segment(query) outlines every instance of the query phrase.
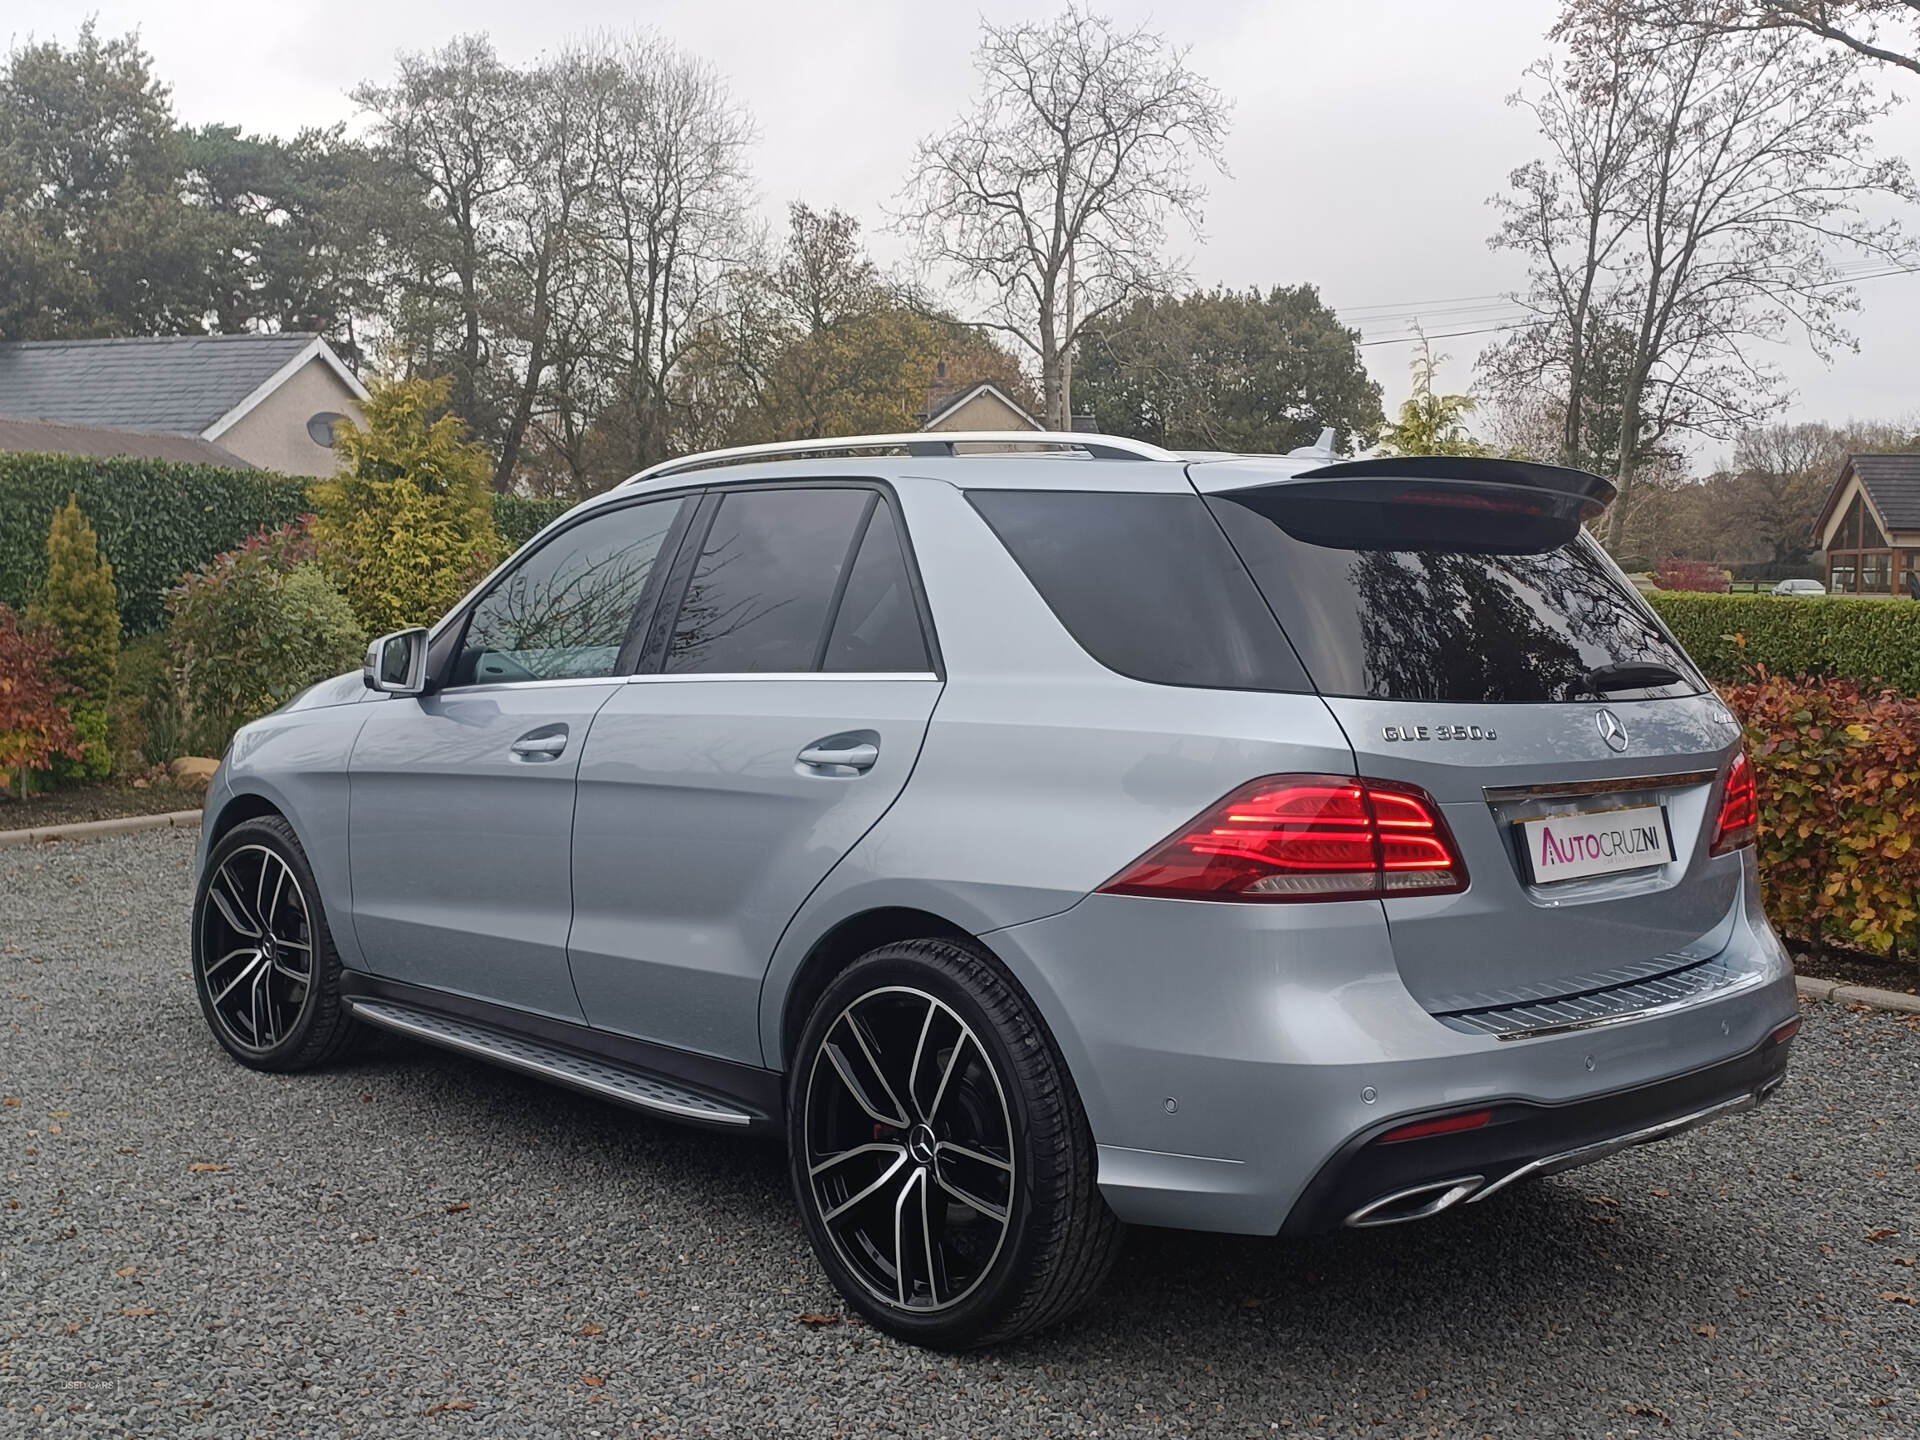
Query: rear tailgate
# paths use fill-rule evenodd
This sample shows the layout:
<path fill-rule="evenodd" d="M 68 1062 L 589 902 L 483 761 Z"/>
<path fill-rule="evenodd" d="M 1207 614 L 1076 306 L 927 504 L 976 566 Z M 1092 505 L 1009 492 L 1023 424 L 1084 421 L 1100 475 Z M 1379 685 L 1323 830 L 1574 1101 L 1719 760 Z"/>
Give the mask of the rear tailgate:
<path fill-rule="evenodd" d="M 1397 964 L 1411 993 L 1431 1012 L 1446 1013 L 1575 995 L 1665 974 L 1715 955 L 1727 944 L 1739 902 L 1742 867 L 1736 857 L 1710 857 L 1720 781 L 1739 731 L 1723 705 L 1711 695 L 1619 703 L 1489 707 L 1331 698 L 1328 703 L 1355 749 L 1362 774 L 1419 785 L 1437 799 L 1466 861 L 1471 884 L 1462 894 L 1386 900 Z M 1628 743 L 1618 753 L 1608 745 L 1598 718 L 1604 708 Z"/>
<path fill-rule="evenodd" d="M 1297 475 L 1259 474 L 1245 466 L 1193 466 L 1191 473 L 1355 750 L 1360 775 L 1416 785 L 1438 800 L 1471 877 L 1464 892 L 1385 899 L 1397 965 L 1410 991 L 1430 1012 L 1445 1014 L 1585 995 L 1695 967 L 1724 948 L 1736 919 L 1743 868 L 1738 856 L 1710 856 L 1723 776 L 1737 749 L 1738 725 L 1617 568 L 1580 529 L 1611 493 L 1596 477 L 1505 461 L 1366 461 Z"/>

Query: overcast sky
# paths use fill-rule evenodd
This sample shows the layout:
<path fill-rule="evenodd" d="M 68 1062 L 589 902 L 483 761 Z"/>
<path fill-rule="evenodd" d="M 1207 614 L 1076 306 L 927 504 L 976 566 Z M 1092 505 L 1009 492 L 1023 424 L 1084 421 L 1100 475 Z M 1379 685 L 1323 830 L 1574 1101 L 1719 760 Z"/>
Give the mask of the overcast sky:
<path fill-rule="evenodd" d="M 1122 19 L 1145 19 L 1193 52 L 1193 64 L 1236 102 L 1227 176 L 1213 178 L 1202 238 L 1184 247 L 1196 281 L 1240 286 L 1311 282 L 1370 342 L 1362 353 L 1393 406 L 1406 396 L 1408 318 L 1417 313 L 1449 361 L 1444 381 L 1463 388 L 1488 334 L 1469 334 L 1499 320 L 1498 295 L 1522 282 L 1515 259 L 1487 249 L 1493 217 L 1485 202 L 1537 148 L 1526 114 L 1504 104 L 1525 66 L 1543 52 L 1554 0 L 1341 0 L 1194 0 L 1156 5 L 1107 0 L 1104 8 Z M 580 32 L 653 27 L 720 68 L 759 123 L 756 181 L 770 219 L 793 198 L 858 214 L 882 259 L 900 258 L 901 242 L 881 232 L 886 204 L 902 184 L 914 139 L 944 125 L 969 98 L 978 19 L 1049 14 L 1055 4 L 989 0 L 983 10 L 945 0 L 909 4 L 724 0 L 192 0 L 10 0 L 0 11 L 8 39 L 69 39 L 89 12 L 109 34 L 138 28 L 186 123 L 221 121 L 268 133 L 354 118 L 349 88 L 390 74 L 394 52 L 435 47 L 455 32 L 485 30 L 508 63 L 523 63 Z M 1855 328 L 1861 347 L 1825 365 L 1798 339 L 1776 356 L 1796 392 L 1795 418 L 1889 418 L 1920 414 L 1920 272 L 1865 282 Z M 1907 106 L 1882 127 L 1881 147 L 1920 166 L 1920 106 Z"/>

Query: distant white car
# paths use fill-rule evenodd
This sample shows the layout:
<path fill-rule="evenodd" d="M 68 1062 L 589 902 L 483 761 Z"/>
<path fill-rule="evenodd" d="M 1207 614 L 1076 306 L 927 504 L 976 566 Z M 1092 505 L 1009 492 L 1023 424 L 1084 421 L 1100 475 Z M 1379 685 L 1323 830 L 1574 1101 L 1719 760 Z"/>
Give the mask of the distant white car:
<path fill-rule="evenodd" d="M 1828 592 L 1822 582 L 1808 578 L 1794 578 L 1781 581 L 1773 587 L 1772 594 L 1780 596 L 1807 596 L 1824 595 Z"/>

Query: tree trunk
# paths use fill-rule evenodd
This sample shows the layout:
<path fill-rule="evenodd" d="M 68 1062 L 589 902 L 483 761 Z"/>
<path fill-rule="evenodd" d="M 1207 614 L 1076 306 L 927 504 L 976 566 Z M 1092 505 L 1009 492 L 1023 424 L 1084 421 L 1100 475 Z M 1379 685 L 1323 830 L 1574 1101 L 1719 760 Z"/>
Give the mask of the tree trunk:
<path fill-rule="evenodd" d="M 1041 341 L 1042 390 L 1044 410 L 1043 423 L 1049 428 L 1061 428 L 1058 422 L 1061 409 L 1061 388 L 1062 380 L 1061 353 L 1056 341 L 1055 327 L 1051 311 L 1043 309 L 1040 317 Z"/>
<path fill-rule="evenodd" d="M 526 372 L 503 438 L 493 478 L 493 489 L 499 493 L 509 493 L 546 365 L 546 341 L 550 323 L 548 295 L 550 266 L 543 256 L 536 281 L 533 329 Z"/>
<path fill-rule="evenodd" d="M 1062 432 L 1070 432 L 1072 428 L 1072 391 L 1073 351 L 1075 324 L 1074 253 L 1071 247 L 1067 251 L 1064 341 L 1061 352 L 1061 368 L 1062 374 L 1060 411 L 1055 428 Z"/>
<path fill-rule="evenodd" d="M 1636 377 L 1630 377 L 1622 402 L 1616 469 L 1616 495 L 1608 521 L 1606 547 L 1617 559 L 1623 541 L 1637 467 L 1638 434 L 1640 427 L 1640 398 L 1643 381 Z"/>

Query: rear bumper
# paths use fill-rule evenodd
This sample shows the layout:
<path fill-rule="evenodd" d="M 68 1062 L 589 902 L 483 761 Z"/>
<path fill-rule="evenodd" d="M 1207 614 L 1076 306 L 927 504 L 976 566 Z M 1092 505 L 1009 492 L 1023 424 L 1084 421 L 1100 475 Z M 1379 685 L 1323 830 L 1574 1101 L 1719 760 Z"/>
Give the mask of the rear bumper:
<path fill-rule="evenodd" d="M 1768 1040 L 1742 1056 L 1652 1084 L 1553 1105 L 1514 1101 L 1493 1106 L 1490 1123 L 1469 1131 L 1384 1143 L 1380 1137 L 1421 1117 L 1396 1117 L 1356 1136 L 1323 1166 L 1296 1201 L 1283 1226 L 1284 1235 L 1308 1235 L 1351 1225 L 1368 1226 L 1421 1218 L 1460 1203 L 1479 1203 L 1527 1176 L 1553 1174 L 1750 1109 L 1767 1099 L 1785 1078 L 1791 1036 Z"/>
<path fill-rule="evenodd" d="M 1496 1193 L 1495 1181 L 1535 1161 L 1584 1150 L 1590 1160 L 1622 1137 L 1705 1110 L 1723 1114 L 1777 1083 L 1789 1047 L 1765 1042 L 1798 1012 L 1789 959 L 1759 911 L 1750 859 L 1720 962 L 1734 982 L 1687 1002 L 1582 1028 L 1508 1038 L 1461 1032 L 1421 1008 L 1402 981 L 1378 905 L 1236 906 L 1094 894 L 1067 912 L 983 936 L 1030 992 L 1058 1042 L 1081 1095 L 1097 1145 L 1101 1192 L 1119 1217 L 1134 1223 L 1248 1234 L 1304 1233 L 1336 1226 L 1384 1194 L 1433 1181 L 1479 1176 L 1470 1193 Z M 1423 1118 L 1481 1108 L 1497 1111 L 1486 1130 L 1368 1148 L 1380 1133 Z"/>

